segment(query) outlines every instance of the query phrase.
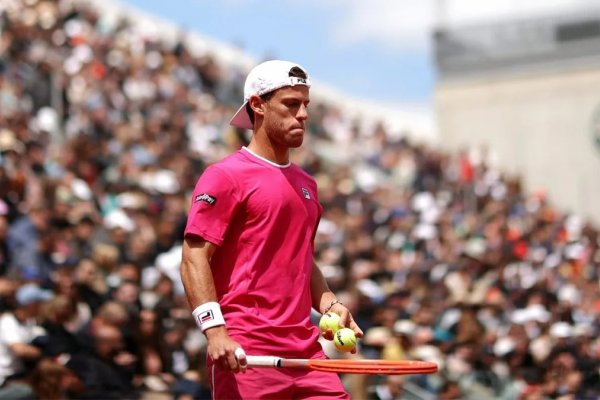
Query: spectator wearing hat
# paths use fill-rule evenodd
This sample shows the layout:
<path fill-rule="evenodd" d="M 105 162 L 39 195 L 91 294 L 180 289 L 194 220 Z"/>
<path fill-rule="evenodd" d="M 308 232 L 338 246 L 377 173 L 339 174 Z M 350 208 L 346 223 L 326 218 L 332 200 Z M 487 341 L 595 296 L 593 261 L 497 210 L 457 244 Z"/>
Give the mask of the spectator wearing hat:
<path fill-rule="evenodd" d="M 26 393 L 31 391 L 26 382 L 32 365 L 43 355 L 41 349 L 33 344 L 34 340 L 41 337 L 45 334 L 44 329 L 37 322 L 40 304 L 53 298 L 53 292 L 40 288 L 36 283 L 26 283 L 15 292 L 15 307 L 13 311 L 6 312 L 0 316 L 0 379 L 1 385 L 0 398 L 16 391 L 20 393 Z"/>

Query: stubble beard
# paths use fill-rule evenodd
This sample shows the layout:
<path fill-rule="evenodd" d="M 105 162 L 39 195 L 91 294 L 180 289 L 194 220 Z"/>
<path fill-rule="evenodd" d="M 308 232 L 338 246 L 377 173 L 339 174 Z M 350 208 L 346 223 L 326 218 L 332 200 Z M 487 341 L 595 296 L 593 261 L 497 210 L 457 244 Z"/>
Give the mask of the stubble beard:
<path fill-rule="evenodd" d="M 304 138 L 304 134 L 300 135 L 292 135 L 289 129 L 280 122 L 276 122 L 267 125 L 267 134 L 271 141 L 275 146 L 288 149 L 301 147 Z"/>

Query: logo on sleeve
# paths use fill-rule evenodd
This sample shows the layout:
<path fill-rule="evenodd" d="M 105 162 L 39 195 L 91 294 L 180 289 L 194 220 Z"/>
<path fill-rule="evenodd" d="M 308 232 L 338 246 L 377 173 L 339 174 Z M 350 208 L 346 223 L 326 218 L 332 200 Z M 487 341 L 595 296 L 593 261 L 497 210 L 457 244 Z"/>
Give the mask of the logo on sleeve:
<path fill-rule="evenodd" d="M 217 199 L 214 197 L 206 193 L 202 193 L 204 194 L 200 194 L 195 197 L 194 202 L 198 202 L 201 201 L 213 206 Z"/>
<path fill-rule="evenodd" d="M 302 187 L 302 192 L 305 199 L 309 199 L 310 201 L 311 197 L 310 194 L 308 190 L 306 188 Z"/>

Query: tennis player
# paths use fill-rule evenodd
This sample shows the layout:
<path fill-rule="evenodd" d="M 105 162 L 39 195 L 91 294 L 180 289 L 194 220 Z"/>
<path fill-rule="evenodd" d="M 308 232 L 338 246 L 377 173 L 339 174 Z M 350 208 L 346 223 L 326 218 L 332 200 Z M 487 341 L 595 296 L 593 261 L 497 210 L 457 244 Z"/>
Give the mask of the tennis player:
<path fill-rule="evenodd" d="M 242 351 L 256 355 L 274 355 L 292 358 L 326 358 L 318 341 L 319 331 L 310 321 L 311 306 L 320 312 L 333 311 L 341 315 L 341 324 L 354 330 L 359 338 L 363 334 L 344 305 L 337 300 L 313 259 L 313 243 L 322 208 L 318 201 L 316 181 L 290 160 L 290 149 L 302 146 L 308 114 L 310 79 L 305 69 L 292 62 L 273 60 L 258 65 L 248 74 L 244 89 L 244 103 L 231 120 L 231 126 L 253 130 L 253 136 L 248 146 L 206 169 L 196 184 L 184 236 L 181 276 L 195 320 L 207 338 L 208 366 L 213 399 L 320 399 L 349 398 L 338 376 L 327 372 L 279 369 L 246 369 L 246 359 Z"/>

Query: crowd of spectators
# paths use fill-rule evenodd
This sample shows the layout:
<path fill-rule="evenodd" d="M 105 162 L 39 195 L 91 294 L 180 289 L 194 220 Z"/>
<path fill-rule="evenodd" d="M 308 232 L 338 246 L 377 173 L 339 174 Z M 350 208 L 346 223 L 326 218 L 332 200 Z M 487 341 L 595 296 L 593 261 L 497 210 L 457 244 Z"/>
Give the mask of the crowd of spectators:
<path fill-rule="evenodd" d="M 173 44 L 137 30 L 134 20 L 106 16 L 82 2 L 59 0 L 7 0 L 0 3 L 0 353 L 0 398 L 139 398 L 151 393 L 177 399 L 210 398 L 204 369 L 205 339 L 192 321 L 179 278 L 180 246 L 191 190 L 203 168 L 247 143 L 247 132 L 231 129 L 227 123 L 242 95 L 243 71 L 219 63 L 211 54 L 193 54 L 183 40 Z M 322 343 L 330 356 L 426 360 L 438 363 L 439 373 L 430 375 L 386 376 L 345 375 L 343 379 L 354 399 L 546 399 L 597 398 L 600 394 L 600 237 L 598 229 L 577 215 L 560 212 L 540 192 L 525 193 L 517 176 L 507 176 L 489 164 L 485 152 L 450 154 L 406 138 L 396 139 L 381 125 L 366 128 L 331 104 L 313 105 L 305 145 L 293 154 L 294 160 L 317 179 L 324 211 L 316 239 L 316 258 L 330 285 L 352 310 L 365 335 L 355 355 L 337 353 L 328 341 Z"/>

